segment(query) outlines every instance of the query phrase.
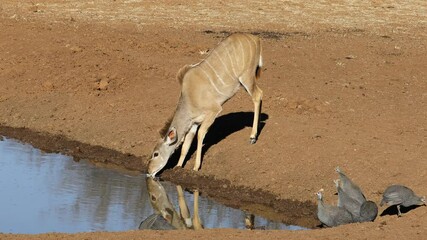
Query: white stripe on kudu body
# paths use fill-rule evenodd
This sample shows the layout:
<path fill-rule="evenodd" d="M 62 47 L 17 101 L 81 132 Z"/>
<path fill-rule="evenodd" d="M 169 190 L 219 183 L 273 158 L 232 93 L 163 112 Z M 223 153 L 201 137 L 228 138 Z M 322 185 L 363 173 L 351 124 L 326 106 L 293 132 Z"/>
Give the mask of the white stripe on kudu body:
<path fill-rule="evenodd" d="M 209 81 L 212 86 L 216 91 L 218 93 L 222 95 L 223 96 L 228 96 L 219 90 L 219 89 L 223 87 L 221 86 L 225 84 L 221 84 L 216 81 L 214 81 L 216 80 L 211 78 L 213 77 L 204 70 L 205 69 L 200 68 L 200 69 L 204 74 Z"/>
<path fill-rule="evenodd" d="M 222 64 L 222 68 L 225 73 L 226 74 L 228 75 L 226 76 L 232 79 L 236 77 L 234 76 L 232 76 L 232 74 L 229 69 L 229 68 L 224 62 L 222 58 L 223 56 L 222 57 L 218 55 L 219 54 L 215 51 L 214 53 L 215 55 L 221 63 Z"/>
<path fill-rule="evenodd" d="M 206 63 L 211 69 L 214 73 L 215 75 L 222 85 L 225 85 L 225 83 L 221 76 L 219 75 L 218 74 L 216 70 L 214 70 L 216 69 L 211 66 L 209 62 L 206 62 Z"/>
<path fill-rule="evenodd" d="M 262 63 L 260 39 L 252 34 L 233 34 L 224 40 L 200 63 L 193 65 L 187 65 L 179 70 L 177 77 L 181 84 L 181 93 L 178 104 L 172 119 L 165 127 L 161 138 L 155 147 L 148 165 L 148 175 L 154 177 L 166 164 L 173 152 L 182 144 L 181 154 L 177 166 L 182 166 L 195 135 L 197 134 L 197 140 L 196 161 L 193 170 L 200 169 L 203 140 L 208 130 L 222 109 L 222 104 L 233 96 L 242 84 L 254 102 L 254 116 L 252 130 L 250 137 L 251 143 L 255 143 L 257 138 L 259 117 L 261 110 L 262 91 L 257 85 L 255 80 L 260 76 Z"/>

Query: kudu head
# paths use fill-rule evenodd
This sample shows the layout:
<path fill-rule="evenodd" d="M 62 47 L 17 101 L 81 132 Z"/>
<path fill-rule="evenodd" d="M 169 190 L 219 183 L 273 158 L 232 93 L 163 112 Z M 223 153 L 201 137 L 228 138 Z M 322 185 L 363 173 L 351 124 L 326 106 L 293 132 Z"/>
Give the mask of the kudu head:
<path fill-rule="evenodd" d="M 165 137 L 160 139 L 156 145 L 152 153 L 151 158 L 148 163 L 148 172 L 147 176 L 154 178 L 156 174 L 164 168 L 175 149 L 178 140 L 177 131 L 175 127 L 171 127 L 168 131 Z"/>

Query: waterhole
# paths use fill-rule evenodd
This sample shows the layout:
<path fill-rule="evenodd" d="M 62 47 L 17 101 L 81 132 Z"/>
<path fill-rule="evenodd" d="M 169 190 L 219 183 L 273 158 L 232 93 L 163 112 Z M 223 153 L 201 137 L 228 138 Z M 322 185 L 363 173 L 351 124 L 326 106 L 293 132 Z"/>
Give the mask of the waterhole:
<path fill-rule="evenodd" d="M 238 209 L 234 209 L 217 203 L 200 195 L 197 190 L 185 191 L 181 186 L 146 178 L 143 176 L 95 166 L 85 160 L 77 162 L 71 157 L 59 154 L 45 153 L 29 145 L 0 136 L 0 232 L 7 233 L 30 233 L 63 232 L 67 233 L 101 231 L 120 231 L 142 229 L 189 229 L 212 228 L 237 228 L 241 229 L 250 228 L 295 230 L 304 229 L 298 226 L 291 226 L 269 220 Z"/>

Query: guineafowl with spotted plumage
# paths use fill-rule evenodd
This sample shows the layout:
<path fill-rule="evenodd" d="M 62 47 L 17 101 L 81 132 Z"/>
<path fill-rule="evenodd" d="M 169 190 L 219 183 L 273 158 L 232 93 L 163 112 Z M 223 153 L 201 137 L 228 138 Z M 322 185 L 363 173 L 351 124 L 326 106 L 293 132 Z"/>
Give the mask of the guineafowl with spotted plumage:
<path fill-rule="evenodd" d="M 329 227 L 332 227 L 350 223 L 354 222 L 353 218 L 350 212 L 345 209 L 341 207 L 329 205 L 325 204 L 323 200 L 323 189 L 322 189 L 317 192 L 318 206 L 317 216 L 321 223 Z"/>
<path fill-rule="evenodd" d="M 415 194 L 412 189 L 402 185 L 391 185 L 384 191 L 382 200 L 379 206 L 384 206 L 382 205 L 386 204 L 390 206 L 396 205 L 397 206 L 398 214 L 399 218 L 402 215 L 400 210 L 400 206 L 409 207 L 415 205 L 426 205 L 426 202 L 425 197 L 420 197 Z"/>
<path fill-rule="evenodd" d="M 347 194 L 349 198 L 353 199 L 359 203 L 360 205 L 367 201 L 364 195 L 359 186 L 354 183 L 339 167 L 336 167 L 335 171 L 339 174 L 341 185 L 342 190 Z"/>
<path fill-rule="evenodd" d="M 378 208 L 376 204 L 372 201 L 367 201 L 367 200 L 359 186 L 355 183 L 337 166 L 336 171 L 340 175 L 340 179 L 334 181 L 337 189 L 338 195 L 338 206 L 342 207 L 348 210 L 352 215 L 355 222 L 361 222 L 374 221 L 378 214 Z"/>

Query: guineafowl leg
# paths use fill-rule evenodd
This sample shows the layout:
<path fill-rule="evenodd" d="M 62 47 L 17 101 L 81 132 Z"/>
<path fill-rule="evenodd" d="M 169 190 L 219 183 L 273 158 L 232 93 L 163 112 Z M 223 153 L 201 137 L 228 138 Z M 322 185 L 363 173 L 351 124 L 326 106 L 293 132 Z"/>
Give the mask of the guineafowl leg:
<path fill-rule="evenodd" d="M 398 217 L 401 217 L 400 205 L 397 205 L 398 215 Z"/>

